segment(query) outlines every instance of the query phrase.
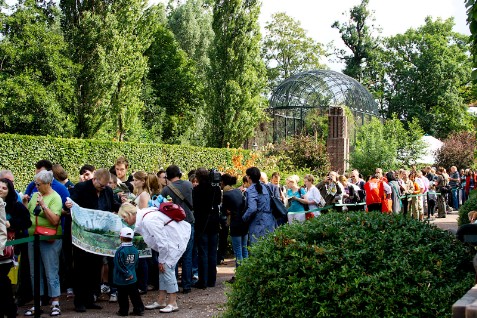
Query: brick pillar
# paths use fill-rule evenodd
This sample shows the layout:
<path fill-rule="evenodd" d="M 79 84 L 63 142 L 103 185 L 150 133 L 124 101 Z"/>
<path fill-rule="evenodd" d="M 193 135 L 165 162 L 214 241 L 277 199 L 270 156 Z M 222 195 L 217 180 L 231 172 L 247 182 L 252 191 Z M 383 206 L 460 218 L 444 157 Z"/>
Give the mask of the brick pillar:
<path fill-rule="evenodd" d="M 344 109 L 340 107 L 331 107 L 329 110 L 329 125 L 327 143 L 327 150 L 330 160 L 332 170 L 336 171 L 340 174 L 344 173 L 348 168 L 349 152 L 349 141 L 347 133 L 347 118 L 344 112 Z"/>

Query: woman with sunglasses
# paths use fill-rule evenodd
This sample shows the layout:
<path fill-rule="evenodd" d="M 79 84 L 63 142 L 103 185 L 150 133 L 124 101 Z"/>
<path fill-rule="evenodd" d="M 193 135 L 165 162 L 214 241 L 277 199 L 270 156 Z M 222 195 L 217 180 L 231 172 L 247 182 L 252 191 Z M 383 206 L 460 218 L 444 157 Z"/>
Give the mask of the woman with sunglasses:
<path fill-rule="evenodd" d="M 56 235 L 62 235 L 62 229 L 60 225 L 60 218 L 62 214 L 62 200 L 60 196 L 51 186 L 53 179 L 53 172 L 42 170 L 34 178 L 36 187 L 38 191 L 33 194 L 29 202 L 24 202 L 30 212 L 30 217 L 33 224 L 29 229 L 29 235 L 33 235 L 37 226 L 40 226 L 54 230 L 56 229 Z M 48 295 L 51 299 L 51 305 L 50 316 L 57 316 L 61 315 L 59 300 L 61 294 L 59 272 L 59 260 L 62 247 L 62 239 L 49 241 L 40 241 L 40 296 L 44 295 L 44 287 L 43 276 L 45 275 L 47 279 Z M 28 242 L 28 254 L 30 266 L 30 274 L 33 287 L 34 285 L 34 249 L 33 242 Z M 34 316 L 36 310 L 41 311 L 40 308 L 32 307 L 23 313 L 26 316 Z"/>

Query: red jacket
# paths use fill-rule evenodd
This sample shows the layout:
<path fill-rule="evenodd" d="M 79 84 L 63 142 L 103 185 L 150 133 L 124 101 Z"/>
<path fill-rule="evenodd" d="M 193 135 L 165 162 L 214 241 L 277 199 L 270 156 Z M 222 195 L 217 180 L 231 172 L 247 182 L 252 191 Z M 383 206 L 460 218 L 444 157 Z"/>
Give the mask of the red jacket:
<path fill-rule="evenodd" d="M 375 179 L 371 179 L 366 183 L 364 187 L 366 194 L 366 205 L 382 203 L 382 199 L 384 198 L 384 188 L 381 180 Z"/>
<path fill-rule="evenodd" d="M 470 183 L 471 177 L 473 178 L 474 182 L 474 189 L 477 184 L 477 175 L 475 174 L 471 175 L 466 175 L 466 177 L 465 192 L 468 196 L 470 189 Z"/>

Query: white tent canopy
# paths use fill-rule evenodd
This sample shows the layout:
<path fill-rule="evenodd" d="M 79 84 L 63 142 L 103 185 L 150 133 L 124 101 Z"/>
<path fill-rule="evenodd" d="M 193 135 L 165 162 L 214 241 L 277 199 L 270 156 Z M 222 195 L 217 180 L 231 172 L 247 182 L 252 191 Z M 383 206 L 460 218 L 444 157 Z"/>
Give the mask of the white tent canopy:
<path fill-rule="evenodd" d="M 438 139 L 428 135 L 424 135 L 421 139 L 424 143 L 426 147 L 423 156 L 416 160 L 417 163 L 428 164 L 434 164 L 435 162 L 435 152 L 442 147 L 443 143 L 443 142 Z"/>

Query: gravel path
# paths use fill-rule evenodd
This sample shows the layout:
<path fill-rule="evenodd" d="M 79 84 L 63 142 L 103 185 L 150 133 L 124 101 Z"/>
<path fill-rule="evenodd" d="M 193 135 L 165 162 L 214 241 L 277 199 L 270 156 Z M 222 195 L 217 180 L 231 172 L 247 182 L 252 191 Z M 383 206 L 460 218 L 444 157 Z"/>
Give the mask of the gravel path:
<path fill-rule="evenodd" d="M 154 317 L 158 316 L 174 318 L 191 318 L 216 317 L 223 311 L 222 307 L 226 300 L 225 291 L 226 289 L 225 282 L 231 278 L 234 273 L 235 263 L 233 259 L 226 259 L 224 264 L 217 267 L 218 273 L 216 287 L 204 289 L 192 289 L 192 293 L 186 294 L 178 293 L 178 304 L 180 311 L 167 314 L 161 313 L 157 310 L 146 310 L 144 317 Z M 97 303 L 104 308 L 100 310 L 88 310 L 84 313 L 78 313 L 74 311 L 73 299 L 68 299 L 63 295 L 60 300 L 62 313 L 60 317 L 98 318 L 99 317 L 118 317 L 116 314 L 118 307 L 117 303 L 110 303 L 102 297 Z M 143 303 L 147 305 L 157 300 L 158 291 L 152 291 L 142 296 Z M 33 305 L 25 306 L 20 308 L 18 317 L 24 317 L 22 313 Z M 42 309 L 46 311 L 41 317 L 49 317 L 49 307 L 43 306 Z"/>

